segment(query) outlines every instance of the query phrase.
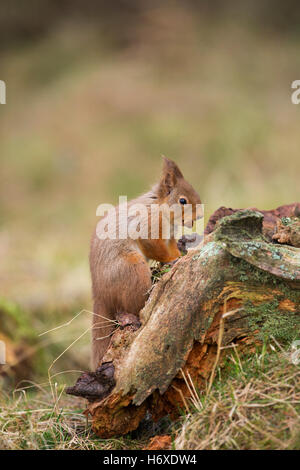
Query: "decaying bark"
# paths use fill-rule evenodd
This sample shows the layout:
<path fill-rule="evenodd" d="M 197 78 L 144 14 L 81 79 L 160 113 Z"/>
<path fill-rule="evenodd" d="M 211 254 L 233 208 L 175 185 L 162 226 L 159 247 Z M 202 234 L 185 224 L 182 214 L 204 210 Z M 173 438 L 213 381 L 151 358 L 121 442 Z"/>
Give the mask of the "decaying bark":
<path fill-rule="evenodd" d="M 77 381 L 75 387 L 68 387 L 68 393 L 76 396 L 80 396 L 84 395 L 90 402 L 96 401 L 99 397 L 108 395 L 114 387 L 116 383 L 114 377 L 114 367 L 112 361 L 107 363 L 103 363 L 95 372 L 88 372 L 81 375 Z"/>
<path fill-rule="evenodd" d="M 140 315 L 141 327 L 137 329 L 128 322 L 114 333 L 110 347 L 103 359 L 103 363 L 114 364 L 114 384 L 103 394 L 99 393 L 99 399 L 89 403 L 88 411 L 92 416 L 94 430 L 101 438 L 124 434 L 136 428 L 147 412 L 151 413 L 154 421 L 169 413 L 174 418 L 190 394 L 187 382 L 192 379 L 194 386 L 203 389 L 207 384 L 216 361 L 220 322 L 223 312 L 236 311 L 225 320 L 221 346 L 237 345 L 241 353 L 254 351 L 255 345 L 270 335 L 289 342 L 300 325 L 300 249 L 292 246 L 271 243 L 270 239 L 275 233 L 278 216 L 274 217 L 272 231 L 269 223 L 268 238 L 263 234 L 263 214 L 254 210 L 232 211 L 231 215 L 220 219 L 203 247 L 197 251 L 190 252 L 179 260 L 167 274 L 154 286 L 148 301 Z M 227 354 L 230 348 L 221 349 L 221 359 Z M 292 205 L 287 212 L 294 211 L 296 206 Z"/>
<path fill-rule="evenodd" d="M 272 242 L 272 237 L 277 231 L 277 223 L 283 218 L 300 217 L 300 203 L 293 203 L 291 204 L 281 206 L 274 210 L 259 210 L 256 208 L 251 208 L 248 210 L 254 211 L 258 211 L 264 215 L 263 223 L 263 233 L 268 240 Z M 240 211 L 240 209 L 236 209 L 221 207 L 213 213 L 209 220 L 207 225 L 205 229 L 205 234 L 207 235 L 212 232 L 215 228 L 218 221 L 222 218 L 233 214 L 236 212 Z"/>
<path fill-rule="evenodd" d="M 278 222 L 277 220 L 276 232 L 273 236 L 272 239 L 278 241 L 278 243 L 287 244 L 300 248 L 300 212 L 299 215 L 292 217 L 287 217 L 281 218 Z"/>

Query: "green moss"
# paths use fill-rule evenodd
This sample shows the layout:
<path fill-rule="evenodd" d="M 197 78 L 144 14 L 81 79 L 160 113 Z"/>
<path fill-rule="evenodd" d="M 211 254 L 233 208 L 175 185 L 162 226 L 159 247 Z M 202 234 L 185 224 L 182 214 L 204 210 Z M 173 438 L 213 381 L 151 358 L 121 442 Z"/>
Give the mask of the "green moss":
<path fill-rule="evenodd" d="M 290 343 L 298 337 L 300 330 L 300 318 L 299 311 L 294 311 L 296 312 L 281 310 L 279 307 L 279 301 L 275 299 L 272 301 L 263 303 L 259 305 L 255 305 L 248 301 L 244 307 L 249 316 L 248 318 L 250 329 L 253 331 L 259 330 L 257 337 L 262 341 L 266 341 L 271 336 L 284 343 Z"/>
<path fill-rule="evenodd" d="M 278 283 L 282 284 L 285 282 L 280 280 L 273 275 L 255 266 L 240 258 L 231 255 L 230 260 L 231 266 L 237 270 L 238 276 L 238 280 L 242 281 L 249 281 L 256 282 L 260 284 L 264 284 L 277 285 Z"/>
<path fill-rule="evenodd" d="M 262 287 L 275 289 L 274 294 L 274 300 L 255 305 L 248 300 L 245 304 L 244 307 L 249 316 L 249 326 L 253 331 L 259 330 L 258 337 L 261 341 L 265 341 L 268 337 L 273 336 L 280 341 L 289 343 L 298 337 L 300 333 L 300 290 L 294 289 L 288 281 L 279 278 L 253 265 L 242 259 L 229 255 L 229 264 L 228 268 L 224 267 L 225 270 L 229 269 L 232 275 L 232 281 L 247 282 L 247 285 L 257 286 L 261 289 Z M 279 308 L 279 302 L 283 300 L 289 300 L 296 305 L 296 310 L 288 312 Z"/>

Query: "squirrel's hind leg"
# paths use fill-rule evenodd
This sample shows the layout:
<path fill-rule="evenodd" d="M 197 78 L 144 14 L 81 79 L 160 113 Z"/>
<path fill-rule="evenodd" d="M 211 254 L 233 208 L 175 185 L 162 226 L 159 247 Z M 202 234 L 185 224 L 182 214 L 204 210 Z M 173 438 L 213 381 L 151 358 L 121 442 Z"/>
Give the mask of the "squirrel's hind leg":
<path fill-rule="evenodd" d="M 121 314 L 123 318 L 119 318 L 121 327 L 124 327 L 123 322 L 127 323 L 129 316 L 135 316 L 135 321 L 131 321 L 131 325 L 138 327 L 139 320 L 138 319 L 140 310 L 144 307 L 151 285 L 151 275 L 149 266 L 142 255 L 137 252 L 129 252 L 119 260 L 117 272 L 110 273 L 110 277 L 105 278 L 105 282 L 102 283 L 102 294 L 97 297 L 94 304 L 93 326 L 92 337 L 93 344 L 92 349 L 92 363 L 94 371 L 99 366 L 104 355 L 109 346 L 112 334 L 114 330 L 118 325 L 118 316 Z"/>

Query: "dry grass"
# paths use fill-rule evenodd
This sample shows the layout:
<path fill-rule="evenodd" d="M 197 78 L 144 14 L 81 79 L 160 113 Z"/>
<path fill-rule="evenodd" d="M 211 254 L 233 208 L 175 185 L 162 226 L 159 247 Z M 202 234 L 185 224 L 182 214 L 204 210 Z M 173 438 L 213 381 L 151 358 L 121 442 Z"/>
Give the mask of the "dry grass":
<path fill-rule="evenodd" d="M 178 427 L 175 442 L 175 448 L 191 450 L 218 449 L 260 449 L 275 449 L 280 450 L 300 448 L 300 367 L 288 362 L 285 355 L 274 353 L 270 354 L 263 353 L 240 363 L 236 356 L 231 356 L 231 366 L 226 371 L 219 369 L 219 374 L 210 393 L 198 397 L 200 406 L 183 419 Z"/>
<path fill-rule="evenodd" d="M 164 433 L 170 433 L 173 437 L 173 448 L 190 450 L 217 449 L 300 449 L 300 367 L 291 363 L 289 353 L 279 350 L 267 352 L 265 346 L 261 352 L 242 359 L 235 354 L 230 356 L 226 365 L 218 369 L 212 389 L 200 394 L 193 385 L 189 377 L 186 377 L 193 398 L 186 402 L 186 414 L 172 425 L 164 424 Z M 84 415 L 85 400 L 64 396 L 64 387 L 53 382 L 50 388 L 49 384 L 33 385 L 17 390 L 10 396 L 0 392 L 0 449 L 108 449 L 142 449 L 153 434 L 137 433 L 114 439 L 103 440 L 95 436 L 91 430 L 90 423 Z"/>
<path fill-rule="evenodd" d="M 62 397 L 61 390 L 57 399 L 54 403 L 50 392 L 47 388 L 43 388 L 33 395 L 28 394 L 25 390 L 15 393 L 14 398 L 9 398 L 0 392 L 0 450 L 7 450 L 42 450 L 54 449 L 59 450 L 79 449 L 84 450 L 100 450 L 137 449 L 141 448 L 146 444 L 144 440 L 136 441 L 129 437 L 104 440 L 97 438 L 91 430 L 90 424 L 83 414 L 84 408 L 84 400 Z"/>

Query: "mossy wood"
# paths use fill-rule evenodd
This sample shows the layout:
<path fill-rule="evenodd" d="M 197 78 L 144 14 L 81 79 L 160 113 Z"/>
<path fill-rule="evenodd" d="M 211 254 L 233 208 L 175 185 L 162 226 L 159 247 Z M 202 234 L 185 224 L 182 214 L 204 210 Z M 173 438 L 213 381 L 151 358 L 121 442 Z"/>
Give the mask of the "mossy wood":
<path fill-rule="evenodd" d="M 220 320 L 223 312 L 236 311 L 225 319 L 221 347 L 221 361 L 231 351 L 234 344 L 241 353 L 252 353 L 258 344 L 271 335 L 279 341 L 290 343 L 299 334 L 300 318 L 300 248 L 272 243 L 262 234 L 263 215 L 257 211 L 246 210 L 236 212 L 220 220 L 201 250 L 187 253 L 155 286 L 140 316 L 142 325 L 136 332 L 130 326 L 117 330 L 113 335 L 111 345 L 104 358 L 103 362 L 114 366 L 114 386 L 107 397 L 89 404 L 88 411 L 92 416 L 94 430 L 101 438 L 124 434 L 136 428 L 148 410 L 155 420 L 167 414 L 175 417 L 179 408 L 183 408 L 190 394 L 186 379 L 191 380 L 200 389 L 206 387 L 215 364 L 218 346 Z"/>

